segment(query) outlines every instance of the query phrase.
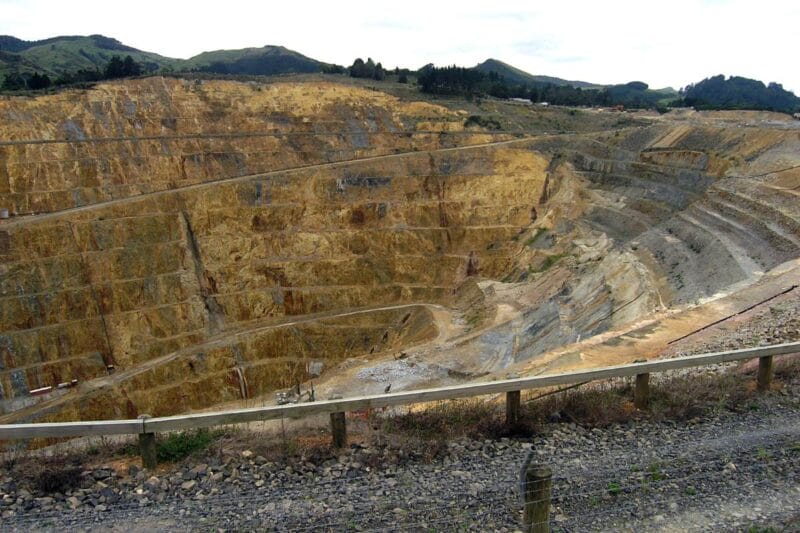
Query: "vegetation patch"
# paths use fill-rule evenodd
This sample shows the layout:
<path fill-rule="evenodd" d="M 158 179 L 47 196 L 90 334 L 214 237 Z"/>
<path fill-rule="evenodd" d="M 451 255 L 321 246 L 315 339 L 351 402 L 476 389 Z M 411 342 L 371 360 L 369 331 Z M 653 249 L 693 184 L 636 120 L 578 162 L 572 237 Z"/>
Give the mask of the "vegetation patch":
<path fill-rule="evenodd" d="M 478 399 L 471 399 L 464 401 L 444 401 L 426 409 L 417 411 L 412 411 L 387 418 L 384 423 L 383 430 L 392 433 L 404 433 L 427 440 L 447 440 L 457 437 L 473 434 L 481 427 L 488 426 L 496 415 L 497 408 L 494 404 Z"/>
<path fill-rule="evenodd" d="M 631 402 L 631 396 L 632 392 L 629 386 L 609 388 L 588 388 L 584 390 L 575 389 L 537 399 L 529 400 L 524 413 L 542 424 L 548 421 L 563 422 L 571 422 L 590 427 L 606 427 L 613 424 L 626 422 L 636 415 Z"/>
<path fill-rule="evenodd" d="M 383 422 L 383 429 L 388 433 L 410 436 L 416 439 L 440 441 L 465 436 L 478 439 L 531 436 L 544 429 L 548 423 L 573 423 L 589 428 L 600 428 L 641 419 L 688 421 L 711 412 L 724 411 L 738 412 L 754 406 L 753 374 L 733 371 L 718 375 L 682 376 L 651 384 L 650 407 L 647 411 L 637 410 L 633 404 L 633 388 L 630 383 L 588 384 L 581 388 L 541 393 L 535 392 L 522 405 L 520 422 L 512 427 L 506 424 L 501 404 L 477 399 L 443 402 L 428 409 L 413 411 L 386 418 Z M 648 470 L 648 478 L 658 481 L 663 475 L 658 464 L 651 464 Z M 797 374 L 798 366 L 791 365 L 782 370 L 786 378 Z"/>
<path fill-rule="evenodd" d="M 201 430 L 173 433 L 169 434 L 165 439 L 161 440 L 157 443 L 157 456 L 159 461 L 164 461 L 173 462 L 181 460 L 189 456 L 206 450 L 213 442 L 225 433 L 221 431 L 210 431 L 206 429 L 199 429 Z"/>
<path fill-rule="evenodd" d="M 53 464 L 49 464 L 36 475 L 34 485 L 39 492 L 44 494 L 63 493 L 78 487 L 80 483 L 82 468 L 74 465 Z"/>
<path fill-rule="evenodd" d="M 540 273 L 544 272 L 548 270 L 560 260 L 570 254 L 566 253 L 561 253 L 547 256 L 538 267 L 531 271 L 535 273 Z"/>
<path fill-rule="evenodd" d="M 539 237 L 546 235 L 548 230 L 542 227 L 533 229 L 533 234 L 525 242 L 526 247 L 533 247 Z"/>
<path fill-rule="evenodd" d="M 502 125 L 498 119 L 492 118 L 479 115 L 471 115 L 465 120 L 464 125 L 465 127 L 476 126 L 485 128 L 491 130 L 502 130 Z"/>
<path fill-rule="evenodd" d="M 75 454 L 54 456 L 45 458 L 33 456 L 18 456 L 5 460 L 0 467 L 0 474 L 6 473 L 18 484 L 42 495 L 65 492 L 81 487 L 81 476 L 83 469 L 82 456 Z"/>

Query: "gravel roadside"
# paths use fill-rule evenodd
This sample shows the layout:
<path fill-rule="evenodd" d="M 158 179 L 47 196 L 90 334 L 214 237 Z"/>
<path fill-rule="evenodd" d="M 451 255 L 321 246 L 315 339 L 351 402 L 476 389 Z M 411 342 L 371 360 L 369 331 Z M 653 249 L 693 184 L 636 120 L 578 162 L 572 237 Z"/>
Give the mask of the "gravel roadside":
<path fill-rule="evenodd" d="M 703 531 L 746 530 L 752 526 L 800 531 L 800 380 L 794 379 L 781 393 L 756 398 L 740 413 L 724 411 L 685 423 L 637 421 L 602 429 L 586 429 L 571 423 L 549 424 L 544 435 L 525 440 L 454 440 L 432 460 L 425 460 L 423 454 L 392 446 L 354 446 L 321 463 L 278 464 L 247 452 L 210 457 L 202 464 L 188 462 L 156 476 L 134 469 L 124 475 L 103 467 L 81 473 L 81 488 L 45 497 L 21 486 L 0 470 L 0 529 L 12 531 L 33 530 L 205 530 L 344 531 L 516 531 L 520 526 L 519 470 L 528 453 L 554 470 L 551 521 L 554 531 L 661 530 Z"/>

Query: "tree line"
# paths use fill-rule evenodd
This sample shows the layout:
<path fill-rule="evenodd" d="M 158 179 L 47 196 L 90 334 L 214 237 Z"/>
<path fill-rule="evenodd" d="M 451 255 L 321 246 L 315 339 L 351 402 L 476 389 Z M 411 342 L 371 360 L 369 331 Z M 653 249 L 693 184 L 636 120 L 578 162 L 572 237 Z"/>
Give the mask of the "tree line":
<path fill-rule="evenodd" d="M 688 86 L 672 96 L 665 92 L 650 90 L 646 83 L 638 81 L 598 88 L 584 88 L 548 83 L 515 84 L 509 82 L 496 72 L 483 73 L 474 69 L 452 66 L 440 68 L 429 65 L 419 71 L 417 80 L 421 91 L 432 94 L 459 95 L 469 98 L 487 96 L 502 98 L 522 98 L 533 101 L 570 106 L 623 106 L 627 108 L 655 108 L 663 112 L 669 107 L 693 107 L 697 109 L 745 109 L 766 110 L 790 113 L 800 111 L 800 98 L 777 83 L 765 84 L 759 81 L 736 76 L 727 79 L 721 74 Z"/>
<path fill-rule="evenodd" d="M 502 98 L 521 98 L 535 102 L 547 102 L 552 104 L 576 106 L 611 105 L 621 105 L 634 108 L 649 107 L 656 107 L 664 97 L 663 93 L 649 90 L 648 85 L 640 81 L 600 88 L 585 88 L 549 83 L 514 84 L 509 82 L 501 75 L 493 71 L 486 73 L 470 68 L 451 66 L 438 68 L 432 65 L 428 65 L 419 72 L 417 80 L 421 91 L 433 94 L 465 96 L 469 98 L 487 96 Z"/>
<path fill-rule="evenodd" d="M 759 81 L 737 76 L 733 76 L 727 79 L 722 75 L 717 75 L 689 85 L 680 92 L 684 103 L 697 109 L 756 109 L 792 113 L 800 110 L 800 99 L 791 92 L 786 90 L 780 84 L 772 82 L 767 85 Z"/>
<path fill-rule="evenodd" d="M 124 59 L 114 54 L 103 69 L 98 68 L 92 69 L 81 69 L 74 72 L 69 72 L 62 74 L 56 78 L 52 78 L 46 73 L 42 74 L 35 72 L 31 74 L 23 74 L 17 71 L 6 74 L 0 88 L 6 91 L 29 90 L 38 90 L 56 86 L 87 82 L 95 82 L 105 80 L 136 76 L 144 74 L 144 68 L 128 54 Z"/>
<path fill-rule="evenodd" d="M 360 58 L 356 58 L 350 67 L 346 67 L 334 64 L 323 67 L 322 72 L 329 74 L 345 74 L 355 78 L 372 79 L 378 81 L 384 80 L 389 75 L 393 75 L 399 83 L 409 83 L 409 78 L 412 74 L 412 70 L 397 67 L 393 70 L 385 69 L 380 62 L 376 63 L 373 59 L 368 57 L 366 62 Z"/>

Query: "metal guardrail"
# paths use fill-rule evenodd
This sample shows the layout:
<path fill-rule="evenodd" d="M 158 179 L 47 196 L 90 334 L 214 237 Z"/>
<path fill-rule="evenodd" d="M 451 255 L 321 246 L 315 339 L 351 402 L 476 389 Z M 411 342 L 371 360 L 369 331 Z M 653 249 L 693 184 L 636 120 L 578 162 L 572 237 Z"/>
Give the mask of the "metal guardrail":
<path fill-rule="evenodd" d="M 0 424 L 0 440 L 11 440 L 52 437 L 68 437 L 97 435 L 148 434 L 285 418 L 296 418 L 325 413 L 338 414 L 353 411 L 503 393 L 509 393 L 508 400 L 519 402 L 519 391 L 614 378 L 637 376 L 637 389 L 647 387 L 647 377 L 650 373 L 760 358 L 759 381 L 771 379 L 772 355 L 800 355 L 800 341 L 763 347 L 711 353 L 627 364 L 572 372 L 435 388 L 288 405 L 240 409 L 163 417 L 105 421 L 86 421 L 59 423 Z M 637 390 L 637 404 L 647 399 Z"/>

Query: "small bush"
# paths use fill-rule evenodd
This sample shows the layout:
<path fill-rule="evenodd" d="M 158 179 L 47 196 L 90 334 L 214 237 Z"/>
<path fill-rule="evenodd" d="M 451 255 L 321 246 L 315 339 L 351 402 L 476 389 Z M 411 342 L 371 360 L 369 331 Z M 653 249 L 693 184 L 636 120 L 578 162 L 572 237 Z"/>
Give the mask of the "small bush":
<path fill-rule="evenodd" d="M 208 448 L 212 442 L 221 436 L 222 432 L 211 432 L 205 429 L 201 429 L 196 431 L 175 433 L 170 434 L 167 438 L 157 443 L 157 456 L 159 461 L 163 461 L 172 462 L 181 460 L 193 454 L 204 450 Z"/>
<path fill-rule="evenodd" d="M 465 120 L 464 125 L 465 127 L 476 126 L 483 127 L 492 130 L 498 130 L 502 129 L 502 124 L 496 119 L 492 118 L 488 118 L 478 115 L 471 115 Z"/>
<path fill-rule="evenodd" d="M 47 494 L 60 492 L 64 493 L 79 486 L 82 469 L 76 466 L 64 466 L 48 465 L 35 477 L 34 486 L 39 492 Z"/>

